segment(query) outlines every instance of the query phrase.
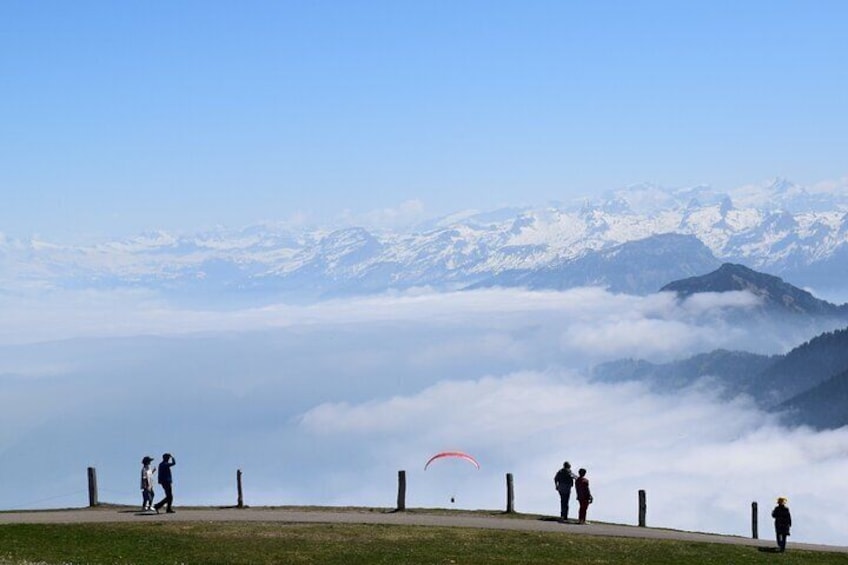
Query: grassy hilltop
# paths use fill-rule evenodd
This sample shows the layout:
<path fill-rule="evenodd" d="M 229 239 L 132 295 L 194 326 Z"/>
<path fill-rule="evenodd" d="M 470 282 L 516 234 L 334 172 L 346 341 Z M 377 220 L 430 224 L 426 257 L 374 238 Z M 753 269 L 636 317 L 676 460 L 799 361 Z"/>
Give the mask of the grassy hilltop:
<path fill-rule="evenodd" d="M 85 524 L 16 524 L 0 526 L 0 565 L 67 564 L 272 564 L 478 564 L 516 563 L 521 564 L 661 564 L 675 565 L 771 563 L 794 564 L 848 564 L 848 555 L 842 554 L 794 550 L 778 555 L 750 546 L 589 536 L 569 533 L 525 532 L 442 527 L 384 525 L 206 522 L 149 522 L 145 523 Z"/>

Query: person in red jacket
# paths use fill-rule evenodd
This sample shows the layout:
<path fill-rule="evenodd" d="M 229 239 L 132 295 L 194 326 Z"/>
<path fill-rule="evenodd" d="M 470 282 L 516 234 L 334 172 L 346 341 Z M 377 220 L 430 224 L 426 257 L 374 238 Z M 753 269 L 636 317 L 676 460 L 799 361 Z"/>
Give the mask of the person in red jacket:
<path fill-rule="evenodd" d="M 589 487 L 589 481 L 586 477 L 587 469 L 581 468 L 578 472 L 578 477 L 575 482 L 576 495 L 579 503 L 579 507 L 578 524 L 586 524 L 586 515 L 589 505 L 594 501 Z"/>

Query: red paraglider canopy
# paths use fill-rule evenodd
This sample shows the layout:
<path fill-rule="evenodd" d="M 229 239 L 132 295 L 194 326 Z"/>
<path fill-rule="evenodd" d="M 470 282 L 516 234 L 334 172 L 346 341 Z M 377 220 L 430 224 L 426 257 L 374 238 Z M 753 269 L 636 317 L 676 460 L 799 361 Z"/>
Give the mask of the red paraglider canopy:
<path fill-rule="evenodd" d="M 480 469 L 480 465 L 474 457 L 466 453 L 458 451 L 444 451 L 434 455 L 429 459 L 425 465 L 425 471 L 433 461 L 443 458 L 458 458 L 463 459 L 471 463 L 478 469 Z"/>

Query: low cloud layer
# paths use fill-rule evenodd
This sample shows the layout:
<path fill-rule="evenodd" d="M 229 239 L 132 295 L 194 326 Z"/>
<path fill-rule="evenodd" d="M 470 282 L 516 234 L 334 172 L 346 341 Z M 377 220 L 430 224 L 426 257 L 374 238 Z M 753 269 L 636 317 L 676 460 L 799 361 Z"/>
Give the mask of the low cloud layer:
<path fill-rule="evenodd" d="M 151 295 L 62 293 L 43 298 L 27 312 L 27 302 L 1 298 L 9 313 L 0 324 L 0 400 L 0 461 L 8 478 L 0 486 L 0 508 L 85 504 L 85 466 L 97 466 L 102 500 L 135 503 L 140 457 L 175 452 L 178 504 L 225 504 L 233 502 L 235 470 L 243 469 L 248 504 L 330 504 L 395 505 L 397 470 L 408 471 L 410 506 L 504 507 L 504 473 L 515 474 L 517 510 L 554 515 L 558 504 L 551 477 L 564 459 L 588 469 L 596 497 L 589 519 L 635 523 L 637 490 L 649 492 L 649 525 L 750 535 L 750 502 L 759 501 L 761 536 L 770 531 L 769 511 L 776 495 L 788 495 L 796 524 L 792 540 L 847 544 L 841 500 L 848 494 L 843 478 L 848 470 L 848 431 L 787 430 L 743 398 L 730 403 L 718 400 L 717 391 L 694 389 L 672 396 L 655 395 L 637 384 L 598 384 L 586 380 L 586 369 L 595 363 L 628 356 L 663 361 L 721 347 L 780 353 L 827 328 L 738 327 L 724 320 L 727 308 L 752 308 L 756 299 L 744 293 L 706 296 L 680 303 L 668 294 L 639 297 L 609 294 L 597 288 L 555 293 L 495 290 L 449 294 L 417 293 L 292 306 L 204 311 L 177 309 Z M 480 471 L 461 461 L 443 461 L 424 472 L 426 457 L 442 449 L 467 449 L 482 462 Z"/>
<path fill-rule="evenodd" d="M 514 334 L 534 327 L 561 336 L 560 345 L 585 357 L 600 358 L 611 356 L 675 357 L 687 351 L 726 347 L 768 352 L 781 351 L 820 331 L 822 327 L 784 328 L 767 324 L 761 333 L 726 322 L 724 314 L 731 309 L 744 311 L 756 307 L 759 299 L 748 292 L 705 293 L 680 302 L 669 292 L 644 297 L 610 293 L 600 288 L 579 288 L 561 292 L 533 292 L 516 289 L 498 289 L 469 292 L 435 293 L 424 290 L 392 295 L 336 300 L 305 305 L 282 304 L 253 308 L 238 308 L 224 303 L 207 310 L 181 308 L 148 291 L 79 291 L 53 290 L 0 296 L 4 316 L 0 323 L 0 345 L 78 338 L 148 335 L 168 336 L 215 332 L 234 332 L 303 326 L 335 326 L 382 323 L 441 324 L 447 327 L 485 327 Z"/>
<path fill-rule="evenodd" d="M 708 392 L 691 390 L 675 397 L 654 395 L 636 385 L 598 385 L 570 372 L 524 373 L 459 382 L 439 383 L 415 395 L 353 405 L 343 403 L 321 405 L 305 414 L 299 426 L 319 444 L 343 450 L 347 462 L 357 467 L 368 460 L 392 461 L 409 469 L 410 498 L 421 506 L 446 506 L 451 496 L 469 507 L 496 508 L 504 506 L 503 474 L 513 472 L 517 487 L 516 503 L 520 511 L 557 514 L 557 498 L 551 479 L 564 458 L 588 469 L 596 500 L 590 514 L 598 520 L 635 524 L 638 489 L 648 491 L 650 525 L 750 536 L 750 503 L 759 501 L 763 535 L 770 531 L 769 513 L 777 495 L 789 495 L 796 521 L 795 539 L 847 543 L 837 502 L 848 495 L 842 473 L 848 472 L 848 430 L 823 433 L 784 429 L 743 399 L 727 405 Z M 461 462 L 442 478 L 421 468 L 428 454 L 448 448 L 465 448 L 482 462 L 480 472 Z M 352 503 L 362 503 L 386 493 L 386 478 L 364 477 Z"/>

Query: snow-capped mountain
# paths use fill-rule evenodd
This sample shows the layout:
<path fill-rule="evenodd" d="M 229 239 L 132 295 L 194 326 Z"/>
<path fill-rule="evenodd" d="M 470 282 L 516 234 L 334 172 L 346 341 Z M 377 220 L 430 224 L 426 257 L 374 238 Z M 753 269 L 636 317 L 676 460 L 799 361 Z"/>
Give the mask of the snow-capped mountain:
<path fill-rule="evenodd" d="M 157 232 L 119 241 L 106 241 L 86 246 L 69 246 L 56 242 L 14 240 L 0 236 L 0 292 L 24 286 L 53 287 L 144 287 L 202 297 L 203 291 L 313 298 L 425 287 L 452 289 L 499 284 L 551 289 L 597 283 L 622 292 L 650 293 L 669 280 L 706 273 L 722 262 L 733 262 L 782 277 L 796 285 L 817 288 L 841 288 L 848 272 L 848 184 L 812 191 L 782 179 L 725 193 L 703 186 L 671 190 L 653 185 L 639 185 L 608 193 L 597 199 L 541 207 L 457 214 L 434 220 L 406 232 L 373 230 L 353 226 L 341 229 L 293 229 L 278 225 L 258 225 L 239 230 L 219 229 L 204 233 L 179 235 Z M 647 270 L 657 276 L 643 276 Z"/>

